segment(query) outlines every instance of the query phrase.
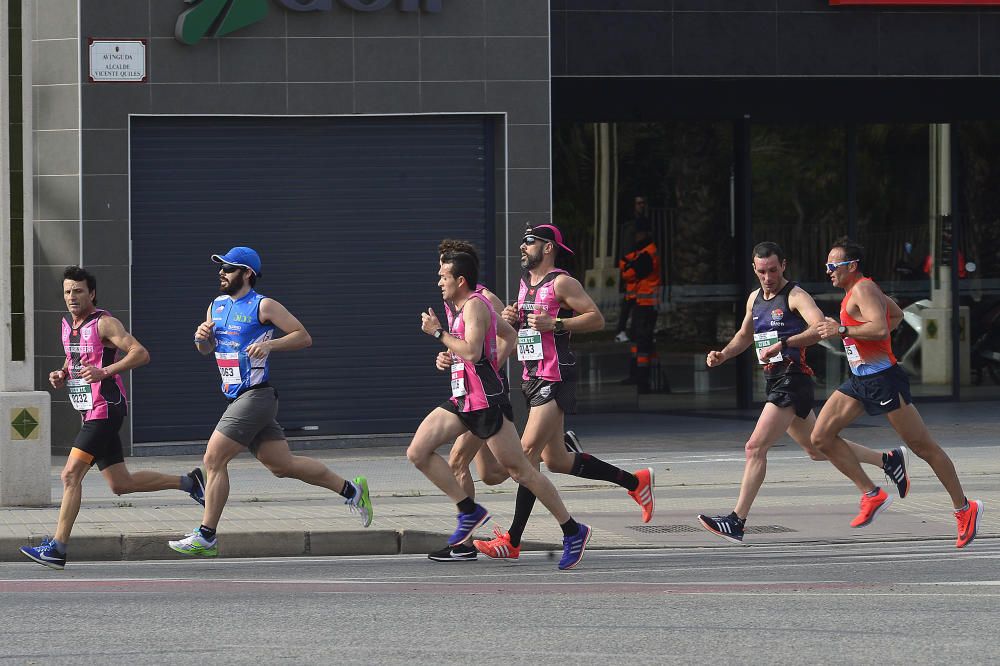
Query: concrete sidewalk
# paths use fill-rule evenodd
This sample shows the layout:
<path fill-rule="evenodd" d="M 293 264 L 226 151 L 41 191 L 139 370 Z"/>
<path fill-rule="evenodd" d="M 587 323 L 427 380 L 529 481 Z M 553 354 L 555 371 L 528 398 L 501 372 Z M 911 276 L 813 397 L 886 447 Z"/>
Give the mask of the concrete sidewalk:
<path fill-rule="evenodd" d="M 575 416 L 571 422 L 589 452 L 627 469 L 652 467 L 656 475 L 656 513 L 651 524 L 641 524 L 639 509 L 623 490 L 609 484 L 560 475 L 551 475 L 574 517 L 595 527 L 590 548 L 734 547 L 699 528 L 696 513 L 729 513 L 736 499 L 743 466 L 743 444 L 753 427 L 756 413 L 729 412 L 685 417 L 643 414 Z M 219 529 L 220 556 L 231 557 L 424 553 L 441 547 L 455 526 L 455 506 L 408 464 L 401 447 L 310 451 L 343 476 L 367 475 L 376 509 L 374 524 L 366 530 L 336 494 L 289 479 L 276 479 L 248 455 L 238 457 L 230 467 L 232 492 Z M 924 461 L 911 457 L 912 492 L 905 500 L 897 500 L 873 525 L 858 531 L 847 526 L 857 510 L 858 492 L 827 462 L 813 462 L 787 437 L 770 453 L 767 479 L 748 522 L 747 545 L 871 540 L 956 539 L 949 499 Z M 84 501 L 69 550 L 69 561 L 181 558 L 165 545 L 200 524 L 201 508 L 178 490 L 114 497 L 95 469 L 85 481 Z M 919 407 L 932 431 L 955 461 L 968 496 L 986 502 L 979 539 L 998 537 L 992 512 L 1000 509 L 1000 457 L 995 444 L 1000 428 L 1000 411 L 991 403 L 937 404 Z M 57 504 L 46 508 L 0 508 L 0 561 L 19 561 L 18 547 L 53 533 L 58 514 Z M 494 488 L 477 484 L 478 500 L 489 508 L 494 518 L 480 533 L 487 536 L 494 524 L 506 529 L 513 512 L 515 485 L 508 481 Z M 561 532 L 540 504 L 525 534 L 526 549 L 561 550 Z M 883 420 L 864 418 L 846 436 L 882 451 L 898 444 Z M 130 471 L 145 469 L 182 474 L 201 463 L 198 456 L 129 458 Z M 61 496 L 59 475 L 64 459 L 56 459 L 52 467 L 53 498 Z M 879 484 L 886 480 L 874 467 L 868 473 Z"/>

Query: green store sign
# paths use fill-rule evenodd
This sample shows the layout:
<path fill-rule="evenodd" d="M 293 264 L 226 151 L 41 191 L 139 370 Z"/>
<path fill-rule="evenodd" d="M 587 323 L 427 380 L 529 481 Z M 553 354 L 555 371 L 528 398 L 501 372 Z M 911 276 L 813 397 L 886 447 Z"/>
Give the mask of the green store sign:
<path fill-rule="evenodd" d="M 374 12 L 384 10 L 395 4 L 401 12 L 419 12 L 440 13 L 443 0 L 184 0 L 193 6 L 178 16 L 174 36 L 182 43 L 192 45 L 207 37 L 221 37 L 263 20 L 266 16 L 273 1 L 291 11 L 304 12 L 332 11 L 335 5 L 339 4 L 360 12 Z"/>

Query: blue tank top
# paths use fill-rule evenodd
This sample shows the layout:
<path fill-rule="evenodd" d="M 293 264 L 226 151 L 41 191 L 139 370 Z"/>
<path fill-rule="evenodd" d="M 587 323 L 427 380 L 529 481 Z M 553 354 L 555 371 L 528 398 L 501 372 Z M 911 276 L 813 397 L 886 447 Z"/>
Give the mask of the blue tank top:
<path fill-rule="evenodd" d="M 780 291 L 769 299 L 763 298 L 763 289 L 759 290 L 752 307 L 755 349 L 765 348 L 779 340 L 783 340 L 807 330 L 808 326 L 804 319 L 791 309 L 788 300 L 788 296 L 798 283 L 788 282 Z M 766 377 L 770 378 L 793 373 L 812 375 L 813 371 L 806 363 L 805 348 L 787 347 L 780 355 L 780 360 L 764 364 L 764 372 Z"/>
<path fill-rule="evenodd" d="M 225 295 L 216 298 L 211 307 L 212 318 L 215 325 L 214 333 L 216 342 L 215 355 L 222 381 L 222 391 L 227 398 L 234 399 L 250 387 L 264 383 L 268 380 L 269 370 L 268 358 L 251 359 L 244 350 L 253 343 L 269 340 L 273 337 L 275 326 L 261 323 L 259 317 L 260 303 L 265 297 L 252 290 L 236 301 Z"/>

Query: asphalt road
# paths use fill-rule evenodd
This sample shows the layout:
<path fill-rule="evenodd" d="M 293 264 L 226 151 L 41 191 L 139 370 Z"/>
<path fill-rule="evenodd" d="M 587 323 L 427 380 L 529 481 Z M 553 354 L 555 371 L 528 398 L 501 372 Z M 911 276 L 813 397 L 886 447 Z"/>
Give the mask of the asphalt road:
<path fill-rule="evenodd" d="M 16 563 L 0 563 L 0 660 L 8 664 L 324 663 L 337 664 L 744 663 L 997 663 L 1000 659 L 995 627 L 1000 613 L 1000 540 L 984 537 L 962 552 L 942 541 L 589 552 L 579 569 L 562 573 L 545 553 L 527 553 L 520 562 L 432 563 L 420 556 L 81 563 L 62 573 Z"/>

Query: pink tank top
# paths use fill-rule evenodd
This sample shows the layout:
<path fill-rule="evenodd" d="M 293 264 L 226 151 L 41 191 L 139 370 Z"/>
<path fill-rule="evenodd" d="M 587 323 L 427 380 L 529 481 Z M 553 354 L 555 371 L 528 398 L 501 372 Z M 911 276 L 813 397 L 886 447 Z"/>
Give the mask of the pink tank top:
<path fill-rule="evenodd" d="M 477 290 L 468 298 L 480 300 L 488 310 L 490 317 L 489 327 L 484 338 L 482 354 L 478 362 L 471 364 L 456 355 L 452 354 L 451 380 L 452 394 L 450 401 L 462 412 L 469 412 L 481 410 L 500 403 L 504 396 L 504 387 L 499 372 L 496 337 L 497 315 L 490 301 Z M 446 304 L 446 309 L 450 333 L 460 339 L 464 339 L 465 323 L 460 310 L 453 312 L 451 306 Z"/>
<path fill-rule="evenodd" d="M 554 281 L 559 275 L 568 273 L 561 269 L 554 269 L 535 285 L 530 284 L 530 274 L 526 273 L 521 278 L 517 307 L 519 312 L 518 339 L 518 358 L 523 364 L 523 380 L 576 381 L 575 358 L 569 348 L 570 334 L 567 330 L 557 334 L 553 331 L 539 332 L 530 329 L 527 323 L 527 316 L 536 312 L 545 312 L 553 318 L 568 318 L 572 316 L 572 311 L 562 308 L 554 289 Z"/>
<path fill-rule="evenodd" d="M 64 317 L 62 323 L 62 340 L 67 361 L 68 375 L 67 382 L 71 403 L 75 409 L 83 413 L 83 420 L 108 419 L 108 404 L 120 404 L 127 409 L 127 403 L 122 378 L 118 375 L 111 376 L 98 383 L 89 383 L 79 375 L 84 365 L 103 368 L 114 363 L 118 349 L 104 347 L 98 327 L 100 317 L 109 313 L 104 310 L 98 309 L 87 318 L 78 328 L 73 328 L 71 316 Z"/>

